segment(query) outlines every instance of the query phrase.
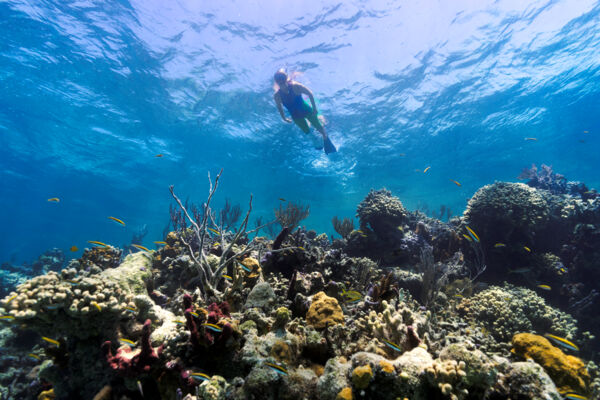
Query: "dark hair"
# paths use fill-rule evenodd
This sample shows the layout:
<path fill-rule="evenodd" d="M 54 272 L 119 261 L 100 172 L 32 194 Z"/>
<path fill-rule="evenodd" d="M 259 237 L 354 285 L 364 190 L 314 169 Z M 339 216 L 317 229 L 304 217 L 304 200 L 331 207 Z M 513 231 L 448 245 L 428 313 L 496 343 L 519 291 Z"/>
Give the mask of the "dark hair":
<path fill-rule="evenodd" d="M 288 80 L 288 76 L 283 68 L 281 69 L 279 69 L 274 75 L 274 80 L 278 83 L 284 83 Z"/>

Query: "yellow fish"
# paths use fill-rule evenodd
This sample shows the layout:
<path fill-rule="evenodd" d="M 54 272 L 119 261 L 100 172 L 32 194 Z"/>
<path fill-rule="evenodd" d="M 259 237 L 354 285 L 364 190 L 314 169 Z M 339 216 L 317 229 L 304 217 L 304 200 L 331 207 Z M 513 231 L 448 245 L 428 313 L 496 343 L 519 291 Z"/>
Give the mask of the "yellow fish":
<path fill-rule="evenodd" d="M 566 400 L 588 400 L 588 398 L 584 396 L 577 393 L 572 392 L 568 392 L 564 394 L 563 395 Z"/>
<path fill-rule="evenodd" d="M 135 347 L 135 342 L 132 341 L 128 339 L 122 338 L 120 338 L 119 341 L 121 344 L 126 345 L 130 347 Z"/>
<path fill-rule="evenodd" d="M 5 301 L 5 304 L 8 304 L 14 300 L 18 295 L 19 294 L 16 294 L 12 296 Z"/>
<path fill-rule="evenodd" d="M 193 379 L 203 381 L 209 381 L 210 379 L 210 377 L 203 373 L 194 372 L 190 373 L 190 375 L 192 378 Z"/>
<path fill-rule="evenodd" d="M 149 252 L 151 251 L 147 248 L 141 245 L 135 244 L 131 244 L 131 246 L 144 251 Z"/>
<path fill-rule="evenodd" d="M 215 324 L 209 323 L 205 323 L 202 325 L 211 330 L 219 333 L 222 332 L 223 329 L 219 326 Z"/>
<path fill-rule="evenodd" d="M 303 251 L 305 251 L 305 248 L 300 246 L 297 248 Z"/>
<path fill-rule="evenodd" d="M 212 228 L 207 228 L 208 230 L 217 235 L 220 235 L 219 231 L 216 230 Z"/>
<path fill-rule="evenodd" d="M 464 296 L 460 294 L 455 294 L 454 297 L 462 299 L 463 297 L 464 299 Z"/>
<path fill-rule="evenodd" d="M 27 353 L 27 357 L 35 361 L 39 361 L 40 359 L 41 358 L 37 355 L 33 353 L 29 353 L 28 355 Z"/>
<path fill-rule="evenodd" d="M 4 316 L 0 316 L 0 320 L 14 320 L 15 318 L 14 316 L 10 315 L 2 315 Z"/>
<path fill-rule="evenodd" d="M 528 141 L 536 141 L 539 139 L 532 137 L 526 137 L 525 140 Z"/>
<path fill-rule="evenodd" d="M 222 277 L 227 280 L 230 281 L 232 281 L 233 280 L 231 276 L 224 274 L 223 273 Z"/>
<path fill-rule="evenodd" d="M 46 201 L 51 202 L 58 202 L 56 203 L 60 202 L 60 199 L 56 197 L 52 197 L 54 198 L 50 198 Z"/>
<path fill-rule="evenodd" d="M 178 325 L 185 325 L 186 322 L 182 320 L 174 320 L 173 322 Z"/>
<path fill-rule="evenodd" d="M 101 306 L 96 302 L 95 301 L 90 303 L 90 304 L 96 308 L 100 313 L 102 310 Z"/>
<path fill-rule="evenodd" d="M 546 337 L 554 342 L 559 345 L 570 350 L 579 351 L 579 348 L 573 343 L 566 339 L 553 335 L 549 334 L 545 334 Z"/>
<path fill-rule="evenodd" d="M 155 157 L 159 158 L 163 157 L 163 154 L 156 154 Z"/>
<path fill-rule="evenodd" d="M 524 245 L 524 249 L 528 252 L 531 252 L 531 249 L 529 247 L 525 246 Z"/>
<path fill-rule="evenodd" d="M 507 246 L 503 243 L 497 243 L 493 246 L 496 248 L 506 247 Z"/>
<path fill-rule="evenodd" d="M 589 133 L 589 131 L 585 130 L 584 129 L 583 133 Z"/>
<path fill-rule="evenodd" d="M 104 247 L 108 247 L 108 245 L 102 242 L 96 241 L 89 241 L 87 242 L 93 244 Z"/>
<path fill-rule="evenodd" d="M 107 218 L 112 220 L 122 225 L 123 226 L 125 226 L 125 223 L 120 219 L 110 216 L 108 217 Z"/>
<path fill-rule="evenodd" d="M 541 284 L 536 286 L 538 287 L 538 288 L 549 291 L 551 290 L 551 287 L 549 285 Z"/>
<path fill-rule="evenodd" d="M 72 246 L 70 249 L 71 252 L 77 252 L 79 250 L 77 246 Z"/>
<path fill-rule="evenodd" d="M 154 241 L 155 244 L 160 245 L 165 245 L 168 244 L 164 241 Z"/>
<path fill-rule="evenodd" d="M 49 343 L 58 346 L 56 347 L 60 346 L 60 344 L 57 340 L 49 338 L 49 337 L 42 336 L 41 339 Z"/>
<path fill-rule="evenodd" d="M 450 181 L 454 183 L 455 184 L 460 187 L 461 186 L 462 186 L 458 181 L 450 179 Z"/>
<path fill-rule="evenodd" d="M 467 240 L 471 242 L 473 241 L 470 236 L 469 236 L 465 234 L 463 234 L 463 237 Z"/>
<path fill-rule="evenodd" d="M 469 232 L 473 238 L 476 242 L 479 242 L 480 240 L 478 236 L 469 226 L 465 226 L 465 227 Z"/>
<path fill-rule="evenodd" d="M 281 198 L 277 199 L 283 202 L 287 201 L 285 200 L 287 199 Z"/>
<path fill-rule="evenodd" d="M 427 167 L 423 170 L 423 173 L 425 173 L 432 167 L 429 166 Z"/>

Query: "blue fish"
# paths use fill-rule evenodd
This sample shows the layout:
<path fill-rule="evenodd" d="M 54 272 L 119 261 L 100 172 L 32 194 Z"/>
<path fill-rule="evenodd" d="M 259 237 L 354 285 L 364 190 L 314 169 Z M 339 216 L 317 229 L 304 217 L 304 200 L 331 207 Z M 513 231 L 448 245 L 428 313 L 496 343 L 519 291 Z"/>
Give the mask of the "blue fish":
<path fill-rule="evenodd" d="M 289 375 L 288 374 L 287 370 L 285 368 L 273 363 L 265 362 L 265 366 L 266 364 L 267 366 L 278 374 L 285 376 Z"/>
<path fill-rule="evenodd" d="M 402 349 L 396 344 L 387 340 L 383 340 L 385 344 L 386 345 L 392 349 L 398 352 L 402 352 Z"/>

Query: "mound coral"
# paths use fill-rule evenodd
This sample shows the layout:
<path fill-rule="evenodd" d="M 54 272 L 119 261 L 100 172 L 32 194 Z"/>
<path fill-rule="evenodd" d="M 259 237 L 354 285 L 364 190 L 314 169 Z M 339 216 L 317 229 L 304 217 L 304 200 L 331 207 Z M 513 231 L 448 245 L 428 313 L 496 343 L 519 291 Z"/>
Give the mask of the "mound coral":
<path fill-rule="evenodd" d="M 360 222 L 360 226 L 363 231 L 368 229 L 373 231 L 379 236 L 383 236 L 398 229 L 396 228 L 402 225 L 406 218 L 407 212 L 399 199 L 391 194 L 391 192 L 385 189 L 379 190 L 371 190 L 362 202 L 358 205 L 357 214 Z"/>
<path fill-rule="evenodd" d="M 569 355 L 564 354 L 559 348 L 555 347 L 544 337 L 528 333 L 519 333 L 514 336 L 512 340 L 513 347 L 511 352 L 525 359 L 532 359 L 542 366 L 555 383 L 560 392 L 567 392 L 588 393 L 590 381 L 590 376 L 584 364 L 579 358 Z"/>
<path fill-rule="evenodd" d="M 549 221 L 550 209 L 543 192 L 521 183 L 497 182 L 480 188 L 469 201 L 464 216 L 466 223 L 470 225 L 486 243 L 493 244 L 498 242 L 507 243 L 530 243 L 536 231 L 540 230 Z"/>
<path fill-rule="evenodd" d="M 328 296 L 324 292 L 320 292 L 313 296 L 312 303 L 306 316 L 306 320 L 309 325 L 311 325 L 317 329 L 323 329 L 330 325 L 339 324 L 344 324 L 344 317 L 343 312 L 336 299 Z"/>
<path fill-rule="evenodd" d="M 576 322 L 573 317 L 547 305 L 544 300 L 533 291 L 528 289 L 506 285 L 502 287 L 493 286 L 471 297 L 463 299 L 457 307 L 458 312 L 467 319 L 481 325 L 490 332 L 493 337 L 501 341 L 508 341 L 517 332 L 529 331 L 550 332 L 563 337 L 573 337 L 577 331 Z"/>

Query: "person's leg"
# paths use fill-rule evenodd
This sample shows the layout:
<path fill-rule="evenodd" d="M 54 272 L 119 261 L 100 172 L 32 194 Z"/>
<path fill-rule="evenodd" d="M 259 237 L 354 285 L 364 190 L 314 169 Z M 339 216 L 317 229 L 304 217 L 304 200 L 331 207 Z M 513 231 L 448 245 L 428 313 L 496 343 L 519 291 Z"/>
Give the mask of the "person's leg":
<path fill-rule="evenodd" d="M 325 129 L 321 123 L 319 119 L 317 114 L 312 114 L 308 116 L 307 117 L 313 127 L 323 136 L 323 140 L 327 138 L 327 135 Z"/>
<path fill-rule="evenodd" d="M 305 118 L 293 118 L 294 123 L 306 134 L 308 134 L 310 131 L 308 124 Z"/>

